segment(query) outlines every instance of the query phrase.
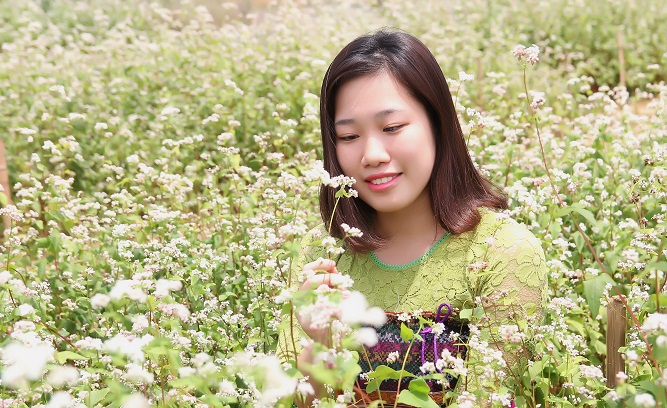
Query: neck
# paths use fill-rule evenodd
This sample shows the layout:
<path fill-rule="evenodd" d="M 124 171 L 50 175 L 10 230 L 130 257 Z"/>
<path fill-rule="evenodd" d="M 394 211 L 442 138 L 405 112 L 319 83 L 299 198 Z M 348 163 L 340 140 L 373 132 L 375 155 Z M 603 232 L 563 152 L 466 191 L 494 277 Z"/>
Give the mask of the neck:
<path fill-rule="evenodd" d="M 432 211 L 429 200 L 424 200 L 418 205 L 414 205 L 409 208 L 402 211 L 391 213 L 377 213 L 375 223 L 377 229 L 380 234 L 388 238 L 389 244 L 397 242 L 417 242 L 434 241 L 441 237 L 445 232 L 436 220 Z"/>

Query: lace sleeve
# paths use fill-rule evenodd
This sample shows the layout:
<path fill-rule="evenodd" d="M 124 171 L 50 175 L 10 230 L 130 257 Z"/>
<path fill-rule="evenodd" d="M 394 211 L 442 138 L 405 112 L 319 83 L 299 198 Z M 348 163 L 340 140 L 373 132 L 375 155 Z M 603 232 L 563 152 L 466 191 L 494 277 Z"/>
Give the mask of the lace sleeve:
<path fill-rule="evenodd" d="M 547 299 L 547 269 L 544 254 L 540 241 L 524 227 L 509 219 L 500 218 L 494 229 L 476 238 L 477 251 L 469 258 L 472 262 L 468 269 L 468 279 L 471 298 L 478 304 L 481 298 L 487 320 L 477 326 L 481 329 L 479 335 L 480 343 L 479 347 L 470 345 L 469 361 L 483 362 L 470 370 L 467 380 L 467 387 L 469 391 L 488 385 L 497 390 L 500 385 L 512 386 L 514 378 L 521 376 L 523 367 L 530 356 L 530 344 L 512 344 L 507 334 L 512 332 L 517 319 L 527 320 L 536 324 L 541 324 Z M 485 371 L 484 367 L 489 367 L 494 358 L 489 355 L 498 350 L 502 351 L 502 358 L 507 365 L 505 378 Z"/>

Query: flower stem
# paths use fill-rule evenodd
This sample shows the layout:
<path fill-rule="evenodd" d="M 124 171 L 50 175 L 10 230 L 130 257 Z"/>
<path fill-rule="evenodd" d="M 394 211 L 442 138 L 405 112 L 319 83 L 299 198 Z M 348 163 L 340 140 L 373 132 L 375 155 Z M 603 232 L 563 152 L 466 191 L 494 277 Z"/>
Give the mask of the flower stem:
<path fill-rule="evenodd" d="M 393 408 L 397 408 L 398 401 L 400 393 L 401 384 L 403 377 L 403 373 L 405 369 L 405 367 L 410 350 L 415 341 L 415 337 L 414 336 L 409 344 L 405 354 L 399 375 L 396 394 L 397 393 Z M 420 323 L 420 331 L 422 327 Z M 381 397 L 381 390 L 380 392 L 380 399 Z"/>
<path fill-rule="evenodd" d="M 332 213 L 330 219 L 328 227 L 328 232 L 330 236 L 331 234 L 331 232 L 333 223 L 333 219 L 339 202 L 341 197 L 337 197 L 334 205 Z"/>

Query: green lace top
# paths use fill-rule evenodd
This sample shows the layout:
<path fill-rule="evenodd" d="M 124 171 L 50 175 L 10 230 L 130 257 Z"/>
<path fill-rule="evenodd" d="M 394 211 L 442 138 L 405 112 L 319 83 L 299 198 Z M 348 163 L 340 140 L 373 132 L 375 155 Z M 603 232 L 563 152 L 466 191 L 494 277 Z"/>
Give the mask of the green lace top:
<path fill-rule="evenodd" d="M 504 215 L 482 208 L 482 219 L 475 229 L 458 235 L 446 235 L 432 246 L 430 250 L 418 259 L 405 265 L 388 265 L 382 262 L 372 253 L 354 253 L 347 251 L 335 258 L 339 272 L 349 274 L 354 281 L 353 289 L 363 293 L 371 306 L 377 306 L 387 311 L 412 313 L 417 310 L 435 311 L 441 303 L 446 302 L 456 309 L 470 308 L 477 296 L 489 296 L 506 290 L 511 298 L 519 300 L 518 305 L 526 312 L 530 311 L 541 318 L 547 295 L 547 269 L 541 243 L 525 227 Z M 326 255 L 324 248 L 310 245 L 318 231 L 316 230 L 303 240 L 300 257 L 294 263 L 292 276 L 298 276 L 304 265 Z M 294 350 L 285 333 L 280 334 L 278 352 L 285 358 L 293 357 L 298 350 Z M 491 313 L 487 311 L 491 326 L 507 323 L 507 312 Z M 465 385 L 460 380 L 459 385 L 470 390 L 475 388 L 476 378 L 475 370 L 470 371 Z M 517 356 L 504 356 L 508 364 L 517 365 Z M 472 352 L 467 356 L 472 361 L 481 359 Z M 306 335 L 297 328 L 299 335 Z M 486 268 L 478 268 L 486 262 Z"/>

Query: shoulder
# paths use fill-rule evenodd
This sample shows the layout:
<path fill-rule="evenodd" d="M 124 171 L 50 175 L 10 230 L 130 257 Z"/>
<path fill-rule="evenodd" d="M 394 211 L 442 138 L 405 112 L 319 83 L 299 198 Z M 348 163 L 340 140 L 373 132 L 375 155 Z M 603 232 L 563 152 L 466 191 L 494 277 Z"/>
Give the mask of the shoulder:
<path fill-rule="evenodd" d="M 547 279 L 547 269 L 544 252 L 541 241 L 524 225 L 520 224 L 505 214 L 484 209 L 482 213 L 482 219 L 475 230 L 475 244 L 482 250 L 476 252 L 486 254 L 484 260 L 492 270 L 503 276 L 512 275 L 519 279 L 522 283 L 526 283 L 532 286 L 543 285 Z"/>
<path fill-rule="evenodd" d="M 535 252 L 543 254 L 542 244 L 538 238 L 524 225 L 517 222 L 506 214 L 497 212 L 487 209 L 481 209 L 482 216 L 480 222 L 475 229 L 476 241 L 482 241 L 496 250 L 504 249 L 513 252 L 519 249 L 531 249 Z"/>

